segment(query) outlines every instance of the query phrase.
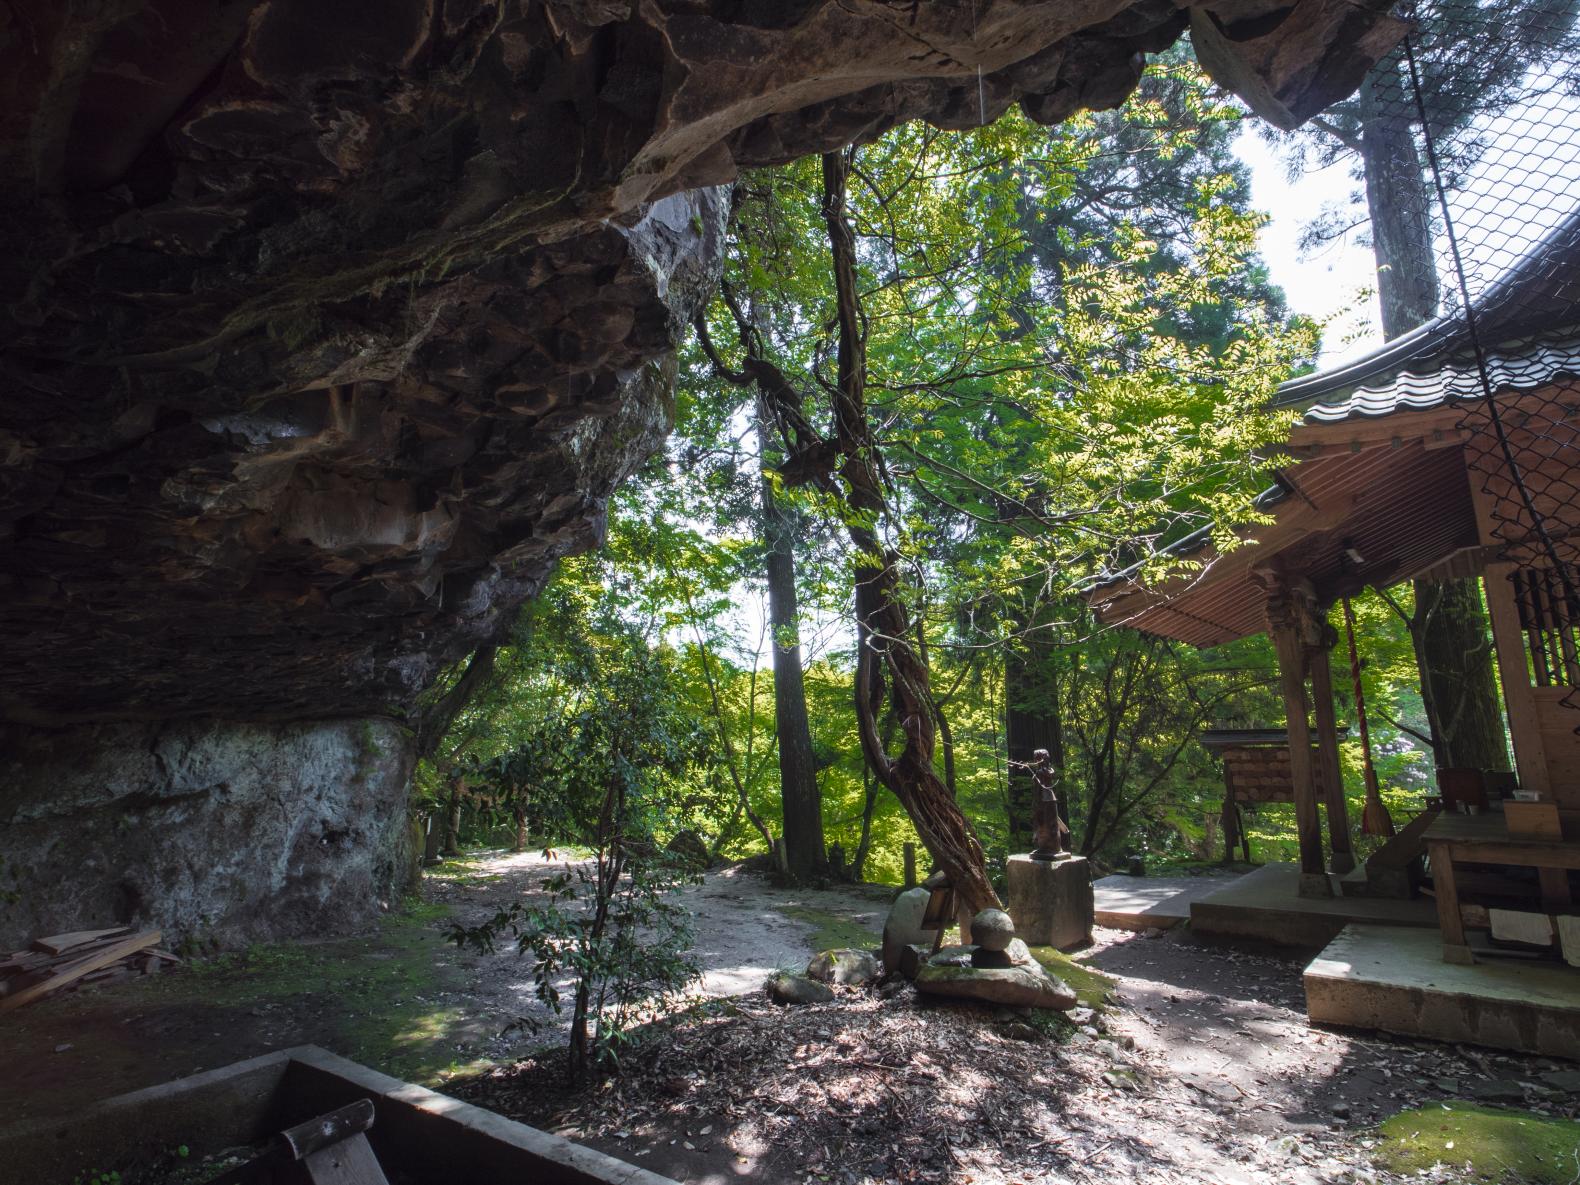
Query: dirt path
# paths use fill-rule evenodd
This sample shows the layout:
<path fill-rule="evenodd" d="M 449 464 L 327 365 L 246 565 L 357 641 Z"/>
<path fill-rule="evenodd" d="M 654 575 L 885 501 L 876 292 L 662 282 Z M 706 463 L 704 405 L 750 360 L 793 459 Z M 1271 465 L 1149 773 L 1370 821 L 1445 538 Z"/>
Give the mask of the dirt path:
<path fill-rule="evenodd" d="M 711 870 L 701 883 L 678 892 L 693 919 L 694 939 L 691 954 L 704 973 L 688 994 L 699 998 L 730 996 L 758 990 L 771 972 L 781 968 L 803 969 L 821 933 L 863 938 L 867 946 L 878 943 L 891 892 L 873 887 L 850 886 L 836 889 L 779 889 L 735 866 Z M 463 1005 L 469 1017 L 455 1032 L 473 1055 L 496 1060 L 520 1051 L 524 1036 L 510 1025 L 525 1018 L 539 1026 L 536 1043 L 566 1024 L 537 999 L 529 963 L 506 943 L 493 954 L 455 953 L 454 960 L 461 973 L 440 994 L 442 1004 Z M 447 907 L 451 919 L 467 926 L 479 925 L 507 901 L 542 901 L 541 881 L 569 864 L 537 853 L 480 852 L 467 856 L 464 873 L 432 878 L 426 895 L 429 901 Z M 563 994 L 571 981 L 563 977 L 557 984 Z"/>

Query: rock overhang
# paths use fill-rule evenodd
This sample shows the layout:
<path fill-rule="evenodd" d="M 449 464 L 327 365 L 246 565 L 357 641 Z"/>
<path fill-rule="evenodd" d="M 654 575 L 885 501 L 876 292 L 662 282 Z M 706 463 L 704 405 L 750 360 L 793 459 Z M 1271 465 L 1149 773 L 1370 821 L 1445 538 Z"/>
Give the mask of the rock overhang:
<path fill-rule="evenodd" d="M 561 556 L 599 540 L 606 496 L 655 448 L 669 425 L 669 353 L 717 277 L 726 203 L 718 189 L 739 171 L 871 138 L 909 118 L 962 129 L 1018 104 L 1043 123 L 1124 100 L 1147 54 L 1168 46 L 1190 22 L 1210 21 L 1216 71 L 1260 109 L 1297 119 L 1345 92 L 1397 33 L 1378 5 L 1305 0 L 1291 6 L 1232 0 L 1191 11 L 1166 0 L 975 0 L 912 4 L 818 0 L 339 0 L 107 0 L 89 7 L 45 6 L 0 28 L 0 493 L 0 718 L 41 723 L 196 716 L 285 719 L 403 712 L 444 665 L 500 632 Z"/>

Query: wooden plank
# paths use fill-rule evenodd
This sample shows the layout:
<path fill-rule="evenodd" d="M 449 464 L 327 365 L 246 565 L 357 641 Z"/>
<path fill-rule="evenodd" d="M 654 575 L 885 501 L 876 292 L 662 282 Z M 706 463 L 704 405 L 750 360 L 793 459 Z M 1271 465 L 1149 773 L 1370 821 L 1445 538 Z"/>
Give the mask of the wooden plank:
<path fill-rule="evenodd" d="M 45 937 L 37 939 L 31 944 L 34 949 L 52 955 L 62 955 L 83 946 L 110 938 L 115 938 L 130 934 L 132 929 L 128 926 L 121 926 L 106 929 L 74 931 Z"/>
<path fill-rule="evenodd" d="M 1443 841 L 1433 842 L 1429 838 L 1428 847 L 1443 943 L 1443 956 L 1446 963 L 1469 964 L 1474 961 L 1467 943 L 1457 892 L 1452 845 Z"/>
<path fill-rule="evenodd" d="M 161 931 L 153 930 L 120 940 L 93 954 L 55 970 L 45 979 L 0 998 L 0 1012 L 15 1009 L 51 993 L 89 974 L 140 950 L 156 945 L 162 937 Z"/>
<path fill-rule="evenodd" d="M 1546 796 L 1550 791 L 1550 776 L 1537 707 L 1530 680 L 1511 576 L 1515 565 L 1500 563 L 1489 565 L 1482 579 L 1491 623 L 1506 711 L 1521 785 Z M 1478 517 L 1482 517 L 1484 500 L 1477 497 Z M 1485 538 L 1491 527 L 1483 521 L 1482 530 Z M 1472 481 L 1473 494 L 1480 483 Z"/>
<path fill-rule="evenodd" d="M 365 1135 L 359 1133 L 347 1139 L 308 1156 L 302 1163 L 313 1185 L 387 1185 L 387 1180 Z"/>

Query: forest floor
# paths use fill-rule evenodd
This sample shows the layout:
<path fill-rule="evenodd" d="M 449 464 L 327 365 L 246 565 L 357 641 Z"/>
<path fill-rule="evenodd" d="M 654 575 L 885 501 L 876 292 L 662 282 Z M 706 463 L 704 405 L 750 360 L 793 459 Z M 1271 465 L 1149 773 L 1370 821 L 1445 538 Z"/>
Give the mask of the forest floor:
<path fill-rule="evenodd" d="M 718 869 L 687 893 L 709 1000 L 652 1026 L 622 1075 L 577 1093 L 563 1087 L 558 1051 L 528 1052 L 554 1035 L 509 1028 L 523 1015 L 556 1024 L 535 999 L 528 965 L 511 949 L 480 957 L 442 940 L 448 921 L 476 924 L 506 901 L 533 892 L 546 870 L 541 856 L 487 852 L 444 865 L 427 880 L 424 905 L 389 917 L 374 935 L 257 948 L 145 980 L 46 1001 L 7 1018 L 5 1050 L 28 1074 L 0 1077 L 0 1111 L 13 1119 L 49 1113 L 284 1046 L 310 1042 L 561 1133 L 684 1182 L 973 1182 L 1322 1183 L 1473 1180 L 1439 1129 L 1452 1099 L 1574 1118 L 1580 1110 L 1580 1077 L 1574 1064 L 1309 1028 L 1304 1016 L 1299 960 L 1200 945 L 1182 931 L 1154 937 L 1105 929 L 1075 961 L 1092 999 L 1090 970 L 1112 977 L 1111 1004 L 1081 1029 L 1005 1011 L 928 1005 L 908 989 L 889 996 L 843 988 L 836 1003 L 788 1009 L 769 1006 L 759 989 L 770 970 L 801 967 L 817 948 L 875 944 L 893 889 L 782 890 L 739 868 Z M 1375 1166 L 1379 1121 L 1408 1108 L 1424 1108 L 1416 1142 L 1445 1164 L 1408 1178 Z M 1568 1185 L 1580 1180 L 1579 1161 L 1535 1178 Z"/>
<path fill-rule="evenodd" d="M 1466 1151 L 1486 1162 L 1489 1150 L 1435 1135 L 1452 1099 L 1525 1108 L 1571 1123 L 1580 1112 L 1580 1078 L 1572 1063 L 1312 1029 L 1303 1014 L 1302 960 L 1288 961 L 1197 944 L 1181 931 L 1158 936 L 1102 929 L 1077 961 L 1115 979 L 1111 1005 L 1082 1030 L 1061 1033 L 1013 1011 L 932 1005 L 908 990 L 889 998 L 850 988 L 833 1004 L 778 1009 L 757 995 L 710 1006 L 664 1025 L 620 1077 L 573 1096 L 556 1085 L 557 1059 L 498 1068 L 461 1088 L 462 1096 L 695 1185 L 748 1180 L 866 1185 L 876 1182 L 1146 1182 L 1152 1185 L 1334 1185 L 1363 1182 L 1463 1182 L 1482 1179 L 1463 1166 Z M 1409 1131 L 1434 1154 L 1395 1173 L 1377 1164 L 1383 1119 L 1421 1108 Z M 1580 1126 L 1560 1162 L 1530 1179 L 1568 1185 L 1580 1179 Z"/>

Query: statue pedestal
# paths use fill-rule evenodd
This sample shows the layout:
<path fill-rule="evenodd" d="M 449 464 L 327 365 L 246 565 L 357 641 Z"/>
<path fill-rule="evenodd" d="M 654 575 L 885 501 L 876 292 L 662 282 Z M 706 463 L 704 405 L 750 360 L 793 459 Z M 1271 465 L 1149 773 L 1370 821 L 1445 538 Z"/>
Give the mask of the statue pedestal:
<path fill-rule="evenodd" d="M 1014 923 L 1016 935 L 1029 945 L 1045 945 L 1066 949 L 1090 942 L 1094 915 L 1094 899 L 1088 862 L 1083 856 L 1054 861 L 1037 860 L 1028 855 L 1016 855 L 1009 858 L 1007 866 L 1008 911 Z"/>

